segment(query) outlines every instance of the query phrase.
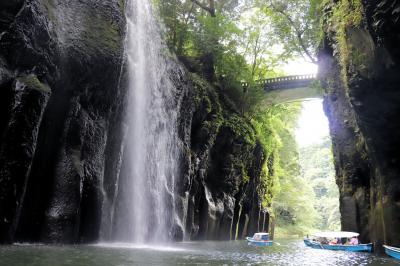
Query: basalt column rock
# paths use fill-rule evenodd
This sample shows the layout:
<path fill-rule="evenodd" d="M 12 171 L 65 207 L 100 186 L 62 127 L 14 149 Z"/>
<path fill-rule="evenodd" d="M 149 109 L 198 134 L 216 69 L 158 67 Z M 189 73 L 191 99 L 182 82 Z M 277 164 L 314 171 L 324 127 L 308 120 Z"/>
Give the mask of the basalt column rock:
<path fill-rule="evenodd" d="M 12 97 L 8 122 L 4 127 L 2 134 L 2 143 L 0 151 L 0 216 L 3 218 L 0 224 L 0 239 L 11 240 L 15 232 L 19 217 L 28 180 L 31 170 L 33 158 L 36 150 L 36 145 L 39 129 L 48 100 L 51 94 L 50 88 L 45 85 L 40 83 L 33 74 L 28 76 L 16 78 L 11 85 Z"/>
<path fill-rule="evenodd" d="M 180 136 L 182 140 L 182 179 L 179 187 L 180 203 L 176 206 L 182 206 L 181 216 L 184 224 L 187 239 L 198 240 L 225 240 L 241 238 L 247 234 L 251 234 L 262 229 L 268 230 L 268 219 L 264 219 L 260 209 L 262 185 L 261 178 L 261 171 L 266 159 L 263 151 L 255 136 L 255 131 L 248 120 L 242 117 L 230 106 L 222 92 L 216 87 L 212 86 L 194 74 L 189 74 L 188 89 L 183 102 L 192 102 L 190 105 L 183 104 L 184 111 L 181 111 Z"/>
<path fill-rule="evenodd" d="M 370 204 L 369 199 L 370 184 L 369 179 L 371 172 L 368 155 L 366 151 L 365 143 L 355 119 L 355 113 L 348 98 L 346 96 L 340 77 L 340 73 L 337 61 L 330 55 L 329 51 L 326 51 L 319 56 L 324 65 L 320 64 L 320 74 L 324 76 L 324 81 L 323 85 L 326 89 L 327 94 L 324 99 L 324 107 L 330 123 L 330 133 L 332 138 L 334 159 L 336 174 L 336 179 L 340 193 L 340 206 L 342 230 L 359 232 L 362 240 L 367 241 L 370 237 L 368 226 Z"/>
<path fill-rule="evenodd" d="M 125 89 L 121 77 L 123 61 L 123 45 L 125 25 L 124 10 L 124 1 L 69 1 L 47 0 L 34 1 L 12 0 L 0 4 L 0 99 L 1 103 L 0 130 L 0 242 L 25 241 L 68 242 L 86 242 L 98 240 L 102 213 L 108 212 L 107 208 L 102 209 L 104 198 L 112 197 L 115 174 L 111 175 L 105 184 L 103 174 L 112 172 L 108 168 L 118 164 L 119 150 L 108 147 L 121 145 L 122 135 L 120 119 Z"/>
<path fill-rule="evenodd" d="M 325 109 L 330 121 L 337 177 L 339 187 L 343 229 L 361 232 L 363 240 L 376 242 L 378 248 L 383 243 L 400 246 L 400 126 L 398 122 L 400 117 L 400 55 L 398 47 L 400 46 L 400 1 L 356 1 L 359 5 L 355 13 L 349 13 L 349 16 L 359 16 L 362 20 L 356 25 L 349 23 L 348 15 L 344 16 L 342 24 L 338 18 L 328 20 L 335 12 L 329 14 L 327 21 L 337 21 L 326 29 L 327 40 L 321 55 L 322 79 L 327 90 L 325 101 Z M 340 10 L 339 4 L 333 3 L 330 8 Z"/>
<path fill-rule="evenodd" d="M 0 243 L 14 242 L 85 243 L 112 239 L 119 194 L 122 190 L 119 178 L 124 159 L 124 149 L 129 130 L 124 121 L 127 91 L 127 71 L 124 54 L 125 20 L 125 1 L 117 0 L 100 1 L 96 0 L 12 0 L 0 2 Z M 250 122 L 238 113 L 220 89 L 185 71 L 178 61 L 163 54 L 173 65 L 170 75 L 175 89 L 173 94 L 176 98 L 170 107 L 179 109 L 179 173 L 174 178 L 176 183 L 174 189 L 176 203 L 173 217 L 166 217 L 172 224 L 169 238 L 174 240 L 191 239 L 235 239 L 262 229 L 267 230 L 268 218 L 260 210 L 263 191 L 261 173 L 266 158 Z"/>

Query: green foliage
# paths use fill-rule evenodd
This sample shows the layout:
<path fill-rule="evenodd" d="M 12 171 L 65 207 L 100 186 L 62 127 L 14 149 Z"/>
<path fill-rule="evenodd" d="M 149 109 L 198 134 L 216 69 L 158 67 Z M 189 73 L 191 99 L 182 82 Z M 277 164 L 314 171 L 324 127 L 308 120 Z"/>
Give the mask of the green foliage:
<path fill-rule="evenodd" d="M 280 65 L 289 59 L 288 55 L 278 51 L 282 39 L 274 37 L 271 26 L 271 18 L 251 1 L 242 2 L 231 0 L 215 1 L 215 13 L 212 14 L 191 0 L 170 0 L 166 1 L 154 0 L 166 29 L 166 39 L 169 47 L 181 58 L 186 58 L 190 65 L 188 68 L 207 78 L 207 71 L 212 67 L 215 78 L 212 82 L 216 82 L 223 88 L 223 92 L 235 104 L 237 109 L 244 115 L 252 116 L 264 97 L 262 88 L 255 85 L 257 80 L 284 74 L 279 69 Z M 245 81 L 249 86 L 244 90 L 242 85 Z M 207 7 L 208 1 L 198 1 Z"/>
<path fill-rule="evenodd" d="M 340 223 L 339 200 L 338 202 L 339 192 L 335 180 L 335 173 L 333 167 L 333 160 L 331 148 L 331 139 L 327 136 L 320 142 L 305 147 L 301 147 L 300 152 L 300 162 L 302 170 L 302 176 L 313 189 L 315 197 L 314 206 L 319 215 L 315 228 L 319 230 L 340 230 Z"/>
<path fill-rule="evenodd" d="M 301 108 L 301 103 L 290 103 L 273 106 L 257 112 L 252 121 L 258 136 L 265 150 L 268 159 L 264 168 L 263 181 L 266 188 L 264 195 L 263 207 L 268 209 L 276 222 L 276 235 L 303 235 L 315 230 L 340 230 L 340 215 L 338 205 L 338 189 L 335 182 L 330 139 L 326 138 L 320 143 L 311 146 L 298 148 L 295 139 L 294 132 Z"/>
<path fill-rule="evenodd" d="M 263 204 L 264 208 L 268 208 L 270 213 L 276 220 L 280 228 L 286 228 L 291 227 L 291 231 L 307 232 L 309 229 L 314 227 L 317 215 L 312 205 L 313 197 L 312 189 L 300 175 L 300 168 L 298 158 L 297 146 L 294 135 L 294 131 L 301 108 L 300 103 L 290 103 L 277 105 L 259 112 L 253 119 L 254 124 L 259 138 L 266 151 L 268 151 L 267 156 L 273 160 L 268 160 L 264 171 L 272 176 L 268 179 L 264 179 L 265 185 L 269 187 L 269 191 L 265 195 Z"/>
<path fill-rule="evenodd" d="M 324 0 L 322 4 L 324 12 L 323 31 L 326 32 L 329 38 L 334 41 L 333 45 L 335 53 L 339 56 L 339 61 L 341 68 L 342 79 L 345 86 L 348 87 L 348 69 L 350 65 L 352 51 L 348 41 L 348 32 L 350 28 L 357 28 L 361 26 L 364 12 L 363 5 L 361 0 L 343 0 L 338 2 L 331 0 Z"/>
<path fill-rule="evenodd" d="M 217 129 L 221 126 L 227 126 L 244 138 L 248 144 L 254 145 L 259 141 L 263 147 L 266 161 L 261 174 L 262 184 L 259 191 L 263 198 L 262 204 L 276 219 L 280 227 L 292 232 L 305 233 L 318 225 L 319 217 L 313 204 L 317 199 L 325 197 L 327 206 L 333 206 L 333 202 L 328 202 L 333 196 L 328 198 L 324 189 L 329 186 L 322 180 L 316 180 L 314 185 L 301 175 L 297 145 L 294 136 L 294 131 L 301 106 L 297 103 L 275 105 L 268 108 L 263 107 L 264 91 L 256 81 L 284 74 L 280 66 L 295 57 L 303 56 L 315 63 L 317 47 L 323 38 L 320 17 L 328 0 L 296 0 L 292 1 L 260 0 L 241 1 L 233 0 L 206 1 L 178 0 L 153 0 L 159 9 L 161 19 L 166 27 L 166 40 L 170 49 L 186 64 L 189 70 L 198 74 L 192 77 L 195 86 L 201 91 L 196 97 L 196 106 L 203 106 L 210 114 L 214 113 L 215 118 L 201 126 L 206 133 Z M 211 84 L 204 82 L 204 78 L 208 79 L 224 103 L 223 111 L 214 112 L 209 89 Z M 335 213 L 326 218 L 329 225 L 338 220 Z M 248 182 L 245 166 L 242 166 L 243 181 Z M 206 74 L 212 67 L 213 79 Z M 246 123 L 247 119 L 251 120 L 252 128 Z M 316 196 L 314 191 L 320 191 Z"/>
<path fill-rule="evenodd" d="M 296 57 L 303 56 L 305 59 L 315 63 L 317 62 L 316 55 L 318 45 L 321 39 L 319 22 L 320 16 L 320 0 L 294 0 L 290 1 L 274 0 L 258 0 L 257 2 L 260 7 L 262 7 L 265 13 L 270 19 L 273 32 L 283 46 L 284 54 L 288 57 Z"/>
<path fill-rule="evenodd" d="M 255 146 L 256 141 L 256 137 L 255 133 L 254 128 L 252 128 L 250 123 L 244 123 L 244 118 L 236 114 L 232 113 L 228 114 L 230 115 L 226 115 L 227 119 L 224 120 L 224 125 L 229 127 L 234 131 L 236 135 L 243 137 L 243 139 L 248 143 L 245 143 L 251 146 Z"/>

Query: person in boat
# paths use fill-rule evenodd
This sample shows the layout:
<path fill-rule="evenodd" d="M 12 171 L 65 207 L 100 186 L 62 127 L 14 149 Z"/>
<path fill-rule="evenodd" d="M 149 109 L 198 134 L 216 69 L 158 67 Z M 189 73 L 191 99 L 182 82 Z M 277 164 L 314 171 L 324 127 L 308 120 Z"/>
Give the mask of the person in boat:
<path fill-rule="evenodd" d="M 341 238 L 335 238 L 328 244 L 333 245 L 341 245 L 342 243 Z"/>
<path fill-rule="evenodd" d="M 321 240 L 319 242 L 322 244 L 329 244 L 329 240 L 328 242 L 327 238 L 321 238 Z"/>
<path fill-rule="evenodd" d="M 358 245 L 359 243 L 358 238 L 356 237 L 352 237 L 350 240 L 349 244 L 352 245 Z"/>
<path fill-rule="evenodd" d="M 329 243 L 329 245 L 337 245 L 338 244 L 338 240 L 339 239 L 336 238 L 332 239 Z"/>

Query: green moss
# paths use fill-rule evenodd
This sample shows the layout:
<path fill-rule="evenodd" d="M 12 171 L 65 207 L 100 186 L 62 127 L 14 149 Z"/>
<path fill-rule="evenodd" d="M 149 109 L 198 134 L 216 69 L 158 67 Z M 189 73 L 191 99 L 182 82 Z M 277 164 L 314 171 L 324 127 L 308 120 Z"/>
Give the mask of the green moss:
<path fill-rule="evenodd" d="M 195 74 L 189 74 L 189 78 L 193 86 L 194 91 L 194 95 L 193 99 L 196 112 L 198 112 L 200 116 L 205 121 L 200 121 L 201 123 L 200 131 L 202 136 L 209 142 L 209 145 L 214 145 L 216 138 L 221 126 L 223 123 L 223 119 L 221 106 L 218 100 L 218 96 L 215 91 L 213 86 L 197 75 Z"/>
<path fill-rule="evenodd" d="M 114 16 L 104 11 L 98 10 L 86 11 L 86 9 L 82 7 L 82 12 L 83 22 L 85 26 L 80 36 L 81 36 L 86 45 L 89 49 L 97 49 L 96 54 L 100 50 L 105 50 L 110 53 L 115 54 L 119 54 L 122 48 L 123 40 L 123 34 L 117 20 L 114 20 Z M 57 24 L 59 20 L 54 12 L 55 8 L 54 0 L 40 0 L 43 7 L 47 10 L 48 18 L 53 24 Z M 125 0 L 118 0 L 118 6 L 122 16 L 124 15 L 125 9 Z"/>
<path fill-rule="evenodd" d="M 242 181 L 245 185 L 246 184 L 250 181 L 250 178 L 246 170 L 246 168 L 242 162 L 241 166 L 242 174 L 241 172 L 242 176 Z"/>
<path fill-rule="evenodd" d="M 213 93 L 210 91 L 211 85 L 206 81 L 196 74 L 192 72 L 189 76 L 194 88 L 196 93 L 195 92 L 194 102 L 197 107 L 201 102 L 205 102 L 207 106 L 207 112 L 210 113 L 212 108 L 211 105 L 210 94 L 214 94 L 215 98 L 216 97 L 215 92 Z"/>
<path fill-rule="evenodd" d="M 352 61 L 351 57 L 353 53 L 351 44 L 349 42 L 348 31 L 353 28 L 358 28 L 362 26 L 364 15 L 364 8 L 361 0 L 343 0 L 338 2 L 331 0 L 326 0 L 323 4 L 328 7 L 328 9 L 332 10 L 330 17 L 328 17 L 325 23 L 324 29 L 332 38 L 335 42 L 334 48 L 335 52 L 338 56 L 341 69 L 341 77 L 346 88 L 348 88 L 348 75 L 349 67 Z"/>
<path fill-rule="evenodd" d="M 224 105 L 224 101 L 220 101 L 219 98 L 224 96 L 219 96 L 216 92 L 216 90 L 213 86 L 196 74 L 190 74 L 190 78 L 196 91 L 194 98 L 195 106 L 203 105 L 207 113 L 215 115 L 215 118 L 212 122 L 208 120 L 206 124 L 205 122 L 207 128 L 211 128 L 216 123 L 218 127 L 222 125 L 229 128 L 238 136 L 242 137 L 247 144 L 254 146 L 256 141 L 256 135 L 255 130 L 252 126 L 250 122 L 244 117 L 234 112 L 228 107 Z"/>
<path fill-rule="evenodd" d="M 41 83 L 38 79 L 36 75 L 32 74 L 26 76 L 20 77 L 17 78 L 17 81 L 22 83 L 27 87 L 30 89 L 36 90 L 42 92 L 51 92 L 51 89 L 45 84 Z"/>
<path fill-rule="evenodd" d="M 366 143 L 364 137 L 360 134 L 358 134 L 359 130 L 357 128 L 354 133 L 355 133 L 357 138 L 356 137 L 356 142 L 355 144 L 356 150 L 359 154 L 361 158 L 362 161 L 368 161 L 369 159 L 368 154 L 366 150 Z"/>
<path fill-rule="evenodd" d="M 121 12 L 123 14 L 125 14 L 125 0 L 118 0 L 118 4 Z"/>
<path fill-rule="evenodd" d="M 114 54 L 118 54 L 122 48 L 122 44 L 123 42 L 121 33 L 118 24 L 109 17 L 103 14 L 99 13 L 90 13 L 85 16 L 85 24 L 86 26 L 82 34 L 83 40 L 87 43 L 88 47 L 91 47 L 107 51 Z"/>
<path fill-rule="evenodd" d="M 194 103 L 196 112 L 200 113 L 204 120 L 201 125 L 200 131 L 202 136 L 206 136 L 209 145 L 213 146 L 221 129 L 232 131 L 234 140 L 240 147 L 240 152 L 232 154 L 230 159 L 232 168 L 236 170 L 241 176 L 240 184 L 236 185 L 241 186 L 246 185 L 250 179 L 250 169 L 252 167 L 252 157 L 257 141 L 256 132 L 249 120 L 234 111 L 228 106 L 222 98 L 224 96 L 217 93 L 217 89 L 199 76 L 195 74 L 190 74 L 189 77 L 193 85 L 194 93 Z"/>
<path fill-rule="evenodd" d="M 350 51 L 350 56 L 348 64 L 352 67 L 353 72 L 356 72 L 365 77 L 370 78 L 376 74 L 376 51 L 375 53 L 376 47 L 372 37 L 367 30 L 363 29 L 356 28 L 348 29 L 348 38 L 347 40 Z"/>
<path fill-rule="evenodd" d="M 41 0 L 42 5 L 46 8 L 48 15 L 49 19 L 54 23 L 56 23 L 57 20 L 55 15 L 54 12 L 54 4 L 53 0 Z"/>
<path fill-rule="evenodd" d="M 231 129 L 235 134 L 235 135 L 240 136 L 244 140 L 246 144 L 252 146 L 250 147 L 254 147 L 256 143 L 256 134 L 255 129 L 251 126 L 250 122 L 245 119 L 245 118 L 238 115 L 239 114 L 225 112 L 224 117 L 223 124 Z"/>

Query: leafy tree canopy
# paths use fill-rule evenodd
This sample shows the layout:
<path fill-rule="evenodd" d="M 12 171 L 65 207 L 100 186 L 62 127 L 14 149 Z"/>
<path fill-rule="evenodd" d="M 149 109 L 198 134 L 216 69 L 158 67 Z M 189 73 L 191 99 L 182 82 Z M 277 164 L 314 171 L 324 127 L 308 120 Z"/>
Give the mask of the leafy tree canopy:
<path fill-rule="evenodd" d="M 238 113 L 250 119 L 264 148 L 267 160 L 262 173 L 264 201 L 263 205 L 276 220 L 280 227 L 292 232 L 303 233 L 317 227 L 333 229 L 338 226 L 337 197 L 332 176 L 330 148 L 324 146 L 312 147 L 301 152 L 309 155 L 308 160 L 300 156 L 294 135 L 294 131 L 301 107 L 300 103 L 282 104 L 271 106 L 263 106 L 264 93 L 262 88 L 256 85 L 258 80 L 285 75 L 281 66 L 294 58 L 303 57 L 307 61 L 317 63 L 316 51 L 319 43 L 322 39 L 320 21 L 322 6 L 332 0 L 153 0 L 158 8 L 162 20 L 166 28 L 166 41 L 169 47 L 187 67 L 190 71 L 195 72 L 217 86 L 222 94 L 233 102 Z M 245 81 L 249 86 L 243 87 Z M 313 154 L 318 154 L 318 159 Z"/>

